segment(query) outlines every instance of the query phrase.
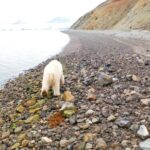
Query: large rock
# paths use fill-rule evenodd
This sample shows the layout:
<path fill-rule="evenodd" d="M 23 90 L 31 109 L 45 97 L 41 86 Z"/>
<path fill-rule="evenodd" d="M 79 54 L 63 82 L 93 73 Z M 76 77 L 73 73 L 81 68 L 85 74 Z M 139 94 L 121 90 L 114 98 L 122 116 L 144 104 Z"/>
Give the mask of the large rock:
<path fill-rule="evenodd" d="M 139 143 L 139 145 L 141 149 L 142 150 L 150 150 L 150 138 L 144 141 Z"/>
<path fill-rule="evenodd" d="M 138 136 L 142 138 L 143 139 L 147 137 L 148 135 L 149 137 L 149 133 L 145 125 L 141 125 L 138 131 L 137 132 Z"/>

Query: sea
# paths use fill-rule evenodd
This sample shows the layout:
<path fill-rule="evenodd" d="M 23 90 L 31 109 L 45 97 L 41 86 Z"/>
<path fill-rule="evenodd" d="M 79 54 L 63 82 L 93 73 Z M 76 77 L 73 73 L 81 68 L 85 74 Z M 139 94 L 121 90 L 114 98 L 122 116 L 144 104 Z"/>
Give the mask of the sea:
<path fill-rule="evenodd" d="M 18 75 L 26 70 L 30 69 L 34 67 L 45 60 L 57 54 L 62 51 L 64 47 L 68 44 L 69 40 L 69 36 L 61 32 L 61 31 L 65 29 L 27 29 L 29 30 L 23 29 L 12 29 L 6 30 L 2 29 L 4 30 L 0 30 L 0 87 L 1 87 L 5 84 L 7 80 L 12 79 Z"/>

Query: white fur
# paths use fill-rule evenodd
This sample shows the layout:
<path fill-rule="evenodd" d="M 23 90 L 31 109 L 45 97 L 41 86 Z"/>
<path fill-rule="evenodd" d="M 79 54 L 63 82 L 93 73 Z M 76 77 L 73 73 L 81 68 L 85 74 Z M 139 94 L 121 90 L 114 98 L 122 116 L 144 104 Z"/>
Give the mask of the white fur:
<path fill-rule="evenodd" d="M 64 78 L 62 65 L 59 61 L 55 60 L 53 60 L 45 67 L 43 75 L 42 87 L 41 92 L 42 96 L 45 91 L 48 96 L 48 91 L 51 87 L 53 89 L 53 93 L 55 97 L 56 96 L 60 95 L 60 84 L 62 84 L 63 86 L 64 82 Z"/>

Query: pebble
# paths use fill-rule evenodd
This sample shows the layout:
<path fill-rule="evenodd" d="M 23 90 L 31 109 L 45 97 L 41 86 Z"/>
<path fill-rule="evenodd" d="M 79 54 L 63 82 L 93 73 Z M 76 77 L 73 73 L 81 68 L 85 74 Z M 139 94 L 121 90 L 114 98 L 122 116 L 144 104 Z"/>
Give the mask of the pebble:
<path fill-rule="evenodd" d="M 2 135 L 2 139 L 4 139 L 10 136 L 10 131 L 6 131 L 8 132 L 3 132 Z"/>
<path fill-rule="evenodd" d="M 92 149 L 93 145 L 90 143 L 86 143 L 85 148 L 86 149 Z"/>
<path fill-rule="evenodd" d="M 113 115 L 111 115 L 107 118 L 108 122 L 109 120 L 110 122 L 115 120 L 117 118 Z"/>
<path fill-rule="evenodd" d="M 66 139 L 62 139 L 60 142 L 60 147 L 66 147 L 69 143 L 70 142 Z"/>
<path fill-rule="evenodd" d="M 96 118 L 92 118 L 91 122 L 92 120 L 92 123 L 97 123 L 101 120 L 97 117 L 98 118 L 94 117 Z"/>
<path fill-rule="evenodd" d="M 75 125 L 77 122 L 77 117 L 74 115 L 70 117 L 69 120 L 70 124 Z"/>
<path fill-rule="evenodd" d="M 113 78 L 105 73 L 101 72 L 103 73 L 100 73 L 98 83 L 100 86 L 104 86 L 109 85 L 113 83 Z"/>
<path fill-rule="evenodd" d="M 50 144 L 52 143 L 52 139 L 47 137 L 42 137 L 41 140 L 42 142 Z"/>
<path fill-rule="evenodd" d="M 21 144 L 22 147 L 27 147 L 29 142 L 28 140 L 23 140 Z"/>
<path fill-rule="evenodd" d="M 17 133 L 21 132 L 22 130 L 22 126 L 15 128 L 14 132 Z"/>
<path fill-rule="evenodd" d="M 145 125 L 141 125 L 139 128 L 139 130 L 137 132 L 138 136 L 142 138 L 143 139 L 145 139 L 148 135 L 149 137 L 149 133 Z"/>
<path fill-rule="evenodd" d="M 119 126 L 125 128 L 129 128 L 131 124 L 130 120 L 126 118 L 119 118 L 114 122 Z"/>
<path fill-rule="evenodd" d="M 88 142 L 93 140 L 95 136 L 95 134 L 90 133 L 86 133 L 84 136 L 84 142 Z"/>
<path fill-rule="evenodd" d="M 125 140 L 124 139 L 121 143 L 121 144 L 123 147 L 127 147 L 130 142 L 131 141 Z"/>
<path fill-rule="evenodd" d="M 107 149 L 107 145 L 103 138 L 100 138 L 96 140 L 96 149 L 100 149 L 104 150 Z"/>
<path fill-rule="evenodd" d="M 139 82 L 140 81 L 140 77 L 136 76 L 137 75 L 132 75 L 132 80 L 136 82 Z"/>
<path fill-rule="evenodd" d="M 12 149 L 17 149 L 20 145 L 20 143 L 16 143 L 10 147 L 12 148 L 10 149 L 14 150 Z"/>
<path fill-rule="evenodd" d="M 141 101 L 142 105 L 147 106 L 149 106 L 150 102 L 150 98 L 146 98 L 148 99 L 141 99 Z"/>
<path fill-rule="evenodd" d="M 74 100 L 74 97 L 70 91 L 65 91 L 63 97 L 64 100 L 69 102 Z"/>
<path fill-rule="evenodd" d="M 139 130 L 139 125 L 137 124 L 133 124 L 132 126 L 131 124 L 130 130 L 134 131 L 132 132 L 137 132 L 138 128 Z"/>
<path fill-rule="evenodd" d="M 85 114 L 87 115 L 85 116 L 89 116 L 95 113 L 94 112 L 92 109 L 91 109 L 89 109 Z"/>

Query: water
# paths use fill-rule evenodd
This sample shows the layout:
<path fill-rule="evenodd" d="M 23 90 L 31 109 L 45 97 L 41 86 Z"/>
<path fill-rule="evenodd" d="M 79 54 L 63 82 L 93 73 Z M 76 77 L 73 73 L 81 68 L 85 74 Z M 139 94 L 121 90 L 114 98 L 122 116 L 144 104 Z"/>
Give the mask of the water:
<path fill-rule="evenodd" d="M 0 31 L 0 85 L 4 84 L 7 80 L 16 76 L 20 73 L 37 65 L 48 58 L 55 55 L 60 52 L 63 48 L 69 41 L 69 37 L 65 34 L 64 34 L 57 30 L 19 30 L 17 31 Z"/>

